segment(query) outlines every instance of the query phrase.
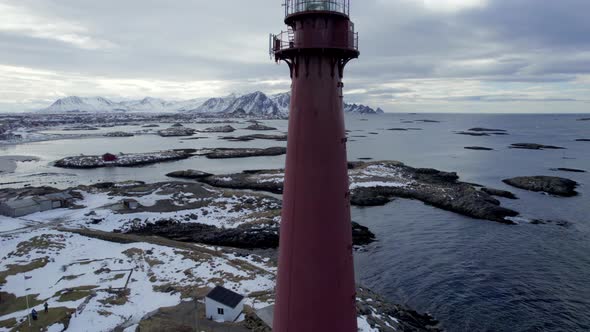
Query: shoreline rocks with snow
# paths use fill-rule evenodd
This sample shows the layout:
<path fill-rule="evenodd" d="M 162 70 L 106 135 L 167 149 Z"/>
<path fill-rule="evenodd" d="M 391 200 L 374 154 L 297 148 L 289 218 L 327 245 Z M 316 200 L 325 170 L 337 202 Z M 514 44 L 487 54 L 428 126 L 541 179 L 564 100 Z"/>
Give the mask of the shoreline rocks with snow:
<path fill-rule="evenodd" d="M 132 234 L 152 236 L 159 236 L 178 241 L 198 243 L 209 245 L 228 247 L 243 249 L 276 249 L 279 245 L 279 240 L 280 228 L 278 223 L 268 223 L 262 227 L 258 224 L 247 224 L 241 225 L 235 228 L 220 228 L 215 226 L 202 224 L 195 222 L 180 222 L 168 219 L 164 219 L 153 223 L 144 224 L 130 229 L 127 233 Z M 353 222 L 352 227 L 353 244 L 361 246 L 369 244 L 375 240 L 375 236 L 368 228 Z"/>
<path fill-rule="evenodd" d="M 176 178 L 192 179 L 197 180 L 211 176 L 213 174 L 195 170 L 187 170 L 183 171 L 177 171 L 166 174 L 166 176 Z"/>
<path fill-rule="evenodd" d="M 486 192 L 479 190 L 474 185 L 458 181 L 458 177 L 456 173 L 443 172 L 432 169 L 418 169 L 407 166 L 400 162 L 392 161 L 377 161 L 373 162 L 349 162 L 349 170 L 351 197 L 351 204 L 359 206 L 367 206 L 384 205 L 395 197 L 415 199 L 436 207 L 479 219 L 484 219 L 509 224 L 515 223 L 505 218 L 517 216 L 518 212 L 502 207 L 499 201 Z M 216 175 L 205 178 L 199 181 L 217 187 L 239 189 L 261 190 L 281 194 L 283 190 L 284 170 L 259 170 L 233 174 Z"/>
<path fill-rule="evenodd" d="M 503 180 L 503 182 L 517 188 L 537 192 L 544 192 L 555 195 L 565 197 L 571 197 L 579 194 L 574 190 L 578 185 L 578 183 L 572 180 L 558 177 L 546 176 L 525 176 L 523 177 L 517 177 Z"/>
<path fill-rule="evenodd" d="M 196 132 L 194 129 L 185 127 L 183 126 L 179 126 L 181 127 L 172 127 L 158 131 L 158 134 L 163 137 L 178 137 L 191 136 Z"/>
<path fill-rule="evenodd" d="M 209 159 L 221 159 L 244 158 L 252 157 L 269 156 L 277 156 L 286 154 L 286 148 L 282 147 L 271 147 L 269 148 L 222 148 L 204 149 L 200 151 L 200 154 L 205 156 Z"/>
<path fill-rule="evenodd" d="M 212 127 L 201 130 L 199 130 L 199 132 L 206 133 L 226 133 L 235 132 L 233 131 L 237 130 L 230 125 L 225 125 L 227 126 L 222 126 Z"/>
<path fill-rule="evenodd" d="M 172 150 L 149 153 L 123 154 L 116 156 L 111 154 L 107 159 L 107 155 L 99 156 L 79 156 L 67 157 L 59 160 L 54 163 L 54 167 L 78 169 L 86 169 L 108 167 L 131 167 L 184 159 L 190 158 L 196 150 L 186 149 L 188 150 Z"/>
<path fill-rule="evenodd" d="M 264 125 L 259 123 L 255 123 L 243 129 L 257 131 L 270 131 L 277 130 L 277 128 L 272 127 Z"/>
<path fill-rule="evenodd" d="M 124 132 L 113 132 L 103 135 L 106 137 L 133 137 L 134 135 L 135 134 Z"/>

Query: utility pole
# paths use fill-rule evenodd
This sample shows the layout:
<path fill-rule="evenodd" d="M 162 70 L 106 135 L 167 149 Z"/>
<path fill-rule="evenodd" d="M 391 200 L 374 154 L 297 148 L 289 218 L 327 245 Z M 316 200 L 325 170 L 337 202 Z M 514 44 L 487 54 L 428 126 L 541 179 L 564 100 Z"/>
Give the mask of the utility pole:
<path fill-rule="evenodd" d="M 30 328 L 31 326 L 31 316 L 29 304 L 28 297 L 28 293 L 26 285 L 27 276 L 25 274 L 24 276 L 24 287 L 26 300 L 27 310 L 28 324 Z"/>

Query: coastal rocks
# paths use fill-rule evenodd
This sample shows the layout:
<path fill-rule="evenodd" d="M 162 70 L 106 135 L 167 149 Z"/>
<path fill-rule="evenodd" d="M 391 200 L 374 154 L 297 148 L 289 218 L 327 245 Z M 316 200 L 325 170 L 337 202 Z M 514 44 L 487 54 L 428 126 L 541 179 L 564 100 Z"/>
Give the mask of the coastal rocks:
<path fill-rule="evenodd" d="M 123 132 L 112 132 L 104 135 L 106 137 L 133 137 L 134 135 L 135 134 Z"/>
<path fill-rule="evenodd" d="M 349 170 L 351 197 L 351 205 L 370 206 L 387 204 L 394 197 L 415 199 L 439 208 L 476 218 L 490 220 L 508 224 L 514 223 L 504 218 L 517 216 L 518 212 L 500 206 L 500 202 L 487 193 L 477 190 L 476 186 L 458 181 L 457 173 L 442 172 L 434 169 L 416 169 L 395 161 L 377 161 L 373 162 L 349 162 Z M 216 175 L 206 178 L 200 181 L 211 185 L 224 188 L 262 190 L 280 194 L 283 190 L 284 170 L 260 170 L 226 175 Z"/>
<path fill-rule="evenodd" d="M 228 125 L 224 126 L 220 126 L 212 127 L 201 130 L 200 131 L 200 132 L 205 133 L 228 133 L 233 132 L 237 129 L 233 128 L 231 125 Z"/>
<path fill-rule="evenodd" d="M 477 127 L 475 128 L 468 129 L 470 130 L 468 131 L 477 132 L 507 132 L 506 130 L 500 129 L 493 129 Z"/>
<path fill-rule="evenodd" d="M 424 130 L 421 128 L 390 128 L 386 130 L 390 131 L 415 131 Z"/>
<path fill-rule="evenodd" d="M 587 172 L 585 170 L 569 168 L 552 168 L 551 171 L 557 171 L 570 172 L 579 173 L 583 173 Z"/>
<path fill-rule="evenodd" d="M 380 295 L 364 287 L 358 286 L 356 294 L 357 299 L 356 304 L 357 312 L 367 323 L 370 327 L 376 330 L 390 332 L 396 331 L 431 332 L 439 332 L 444 330 L 439 328 L 439 322 L 431 316 L 427 314 L 421 314 L 405 306 L 401 305 L 391 304 Z"/>
<path fill-rule="evenodd" d="M 460 132 L 456 132 L 454 133 L 460 135 L 475 136 L 490 136 L 490 134 L 482 132 L 471 132 L 461 131 Z"/>
<path fill-rule="evenodd" d="M 426 119 L 423 119 L 419 120 L 414 120 L 415 122 L 430 123 L 441 123 L 441 121 L 433 120 Z"/>
<path fill-rule="evenodd" d="M 565 148 L 557 146 L 546 145 L 531 143 L 514 143 L 516 144 L 511 144 L 510 148 L 513 149 L 525 149 L 536 150 L 557 149 L 565 149 Z"/>
<path fill-rule="evenodd" d="M 172 127 L 170 128 L 169 128 L 158 131 L 158 134 L 162 137 L 177 137 L 192 136 L 195 132 L 195 130 L 191 128 L 181 127 Z"/>
<path fill-rule="evenodd" d="M 518 197 L 514 194 L 513 193 L 508 191 L 491 188 L 484 187 L 480 190 L 490 195 L 500 197 L 511 199 L 518 199 Z"/>
<path fill-rule="evenodd" d="M 245 224 L 241 225 L 236 228 L 219 228 L 214 226 L 197 223 L 183 223 L 168 219 L 131 228 L 128 233 L 141 235 L 160 236 L 170 239 L 183 242 L 191 242 L 217 246 L 231 247 L 243 249 L 273 249 L 278 248 L 280 231 L 278 223 L 267 224 L 264 228 L 256 224 Z M 375 236 L 368 228 L 352 222 L 353 245 L 367 245 L 375 240 Z"/>
<path fill-rule="evenodd" d="M 262 125 L 264 124 L 256 123 L 244 128 L 248 130 L 261 131 L 269 131 L 276 130 L 278 129 L 273 127 Z"/>
<path fill-rule="evenodd" d="M 508 135 L 507 131 L 502 129 L 495 129 L 476 127 L 474 128 L 468 129 L 468 131 L 463 131 L 455 132 L 455 133 L 460 135 L 477 136 L 481 136 L 502 135 Z"/>
<path fill-rule="evenodd" d="M 554 225 L 567 228 L 573 225 L 569 222 L 564 220 L 552 220 L 538 219 L 534 219 L 530 221 L 531 224 L 538 225 Z"/>
<path fill-rule="evenodd" d="M 107 167 L 131 167 L 184 159 L 191 157 L 195 150 L 172 150 L 150 153 L 125 154 L 121 154 L 117 156 L 110 154 L 106 154 L 102 156 L 83 156 L 85 155 L 64 158 L 55 162 L 54 166 L 62 168 L 85 169 Z"/>
<path fill-rule="evenodd" d="M 576 121 L 590 121 L 590 118 L 581 118 Z"/>
<path fill-rule="evenodd" d="M 578 183 L 572 180 L 558 177 L 544 176 L 532 176 L 528 177 L 517 177 L 503 180 L 503 182 L 514 187 L 536 192 L 544 192 L 555 195 L 565 197 L 570 197 L 575 196 L 578 194 L 574 189 L 577 187 Z"/>
<path fill-rule="evenodd" d="M 259 139 L 264 140 L 287 141 L 287 135 L 278 135 L 256 134 L 252 134 L 254 135 L 234 136 L 230 136 L 220 137 L 220 139 L 225 140 L 237 142 L 243 142 L 255 140 Z"/>
<path fill-rule="evenodd" d="M 271 147 L 266 149 L 254 148 L 224 148 L 206 149 L 201 151 L 201 154 L 204 155 L 209 159 L 219 159 L 242 158 L 252 157 L 267 156 L 277 156 L 286 154 L 286 148 L 282 147 Z"/>
<path fill-rule="evenodd" d="M 196 170 L 186 170 L 184 171 L 177 171 L 166 174 L 166 176 L 174 178 L 180 178 L 197 180 L 205 178 L 211 176 L 212 174 Z"/>
<path fill-rule="evenodd" d="M 468 147 L 464 147 L 464 149 L 472 150 L 485 151 L 492 151 L 495 149 L 485 147 L 475 146 L 470 146 Z"/>
<path fill-rule="evenodd" d="M 590 139 L 576 139 L 576 142 L 590 142 Z"/>
<path fill-rule="evenodd" d="M 143 125 L 142 128 L 157 128 L 161 126 L 157 124 L 145 124 L 147 125 Z"/>
<path fill-rule="evenodd" d="M 83 126 L 71 127 L 62 129 L 65 131 L 95 131 L 99 130 L 99 128 L 91 126 L 87 126 L 85 125 Z"/>

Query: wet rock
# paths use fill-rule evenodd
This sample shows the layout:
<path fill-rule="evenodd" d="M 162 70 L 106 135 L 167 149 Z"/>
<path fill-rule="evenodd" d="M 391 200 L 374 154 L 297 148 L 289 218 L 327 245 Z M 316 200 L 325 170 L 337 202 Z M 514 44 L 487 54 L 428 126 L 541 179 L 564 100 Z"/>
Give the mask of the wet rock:
<path fill-rule="evenodd" d="M 226 133 L 233 132 L 236 130 L 230 125 L 225 125 L 227 126 L 222 126 L 212 127 L 201 130 L 200 131 L 200 132 L 207 133 Z"/>
<path fill-rule="evenodd" d="M 550 224 L 558 226 L 567 228 L 571 227 L 572 224 L 570 222 L 563 220 L 552 220 L 538 219 L 534 219 L 529 223 L 536 225 L 543 225 Z"/>
<path fill-rule="evenodd" d="M 183 223 L 170 219 L 165 219 L 155 222 L 137 226 L 130 229 L 127 233 L 150 236 L 155 235 L 183 242 L 187 242 L 200 243 L 209 245 L 231 247 L 245 249 L 263 249 L 278 248 L 280 231 L 277 223 L 272 224 L 268 224 L 263 227 L 259 225 L 243 224 L 236 228 L 222 229 L 214 226 L 197 223 Z M 368 228 L 353 222 L 352 225 L 353 245 L 365 245 L 374 241 L 375 236 Z"/>
<path fill-rule="evenodd" d="M 590 118 L 581 118 L 576 121 L 590 121 Z"/>
<path fill-rule="evenodd" d="M 479 136 L 477 137 L 484 136 L 490 136 L 490 134 L 489 133 L 479 132 L 473 132 L 461 131 L 460 132 L 456 132 L 454 133 L 460 135 L 475 136 Z"/>
<path fill-rule="evenodd" d="M 286 154 L 286 147 L 271 147 L 266 149 L 252 148 L 218 148 L 207 150 L 203 153 L 207 158 L 212 159 L 219 159 L 242 158 L 252 157 L 267 156 L 277 156 Z"/>
<path fill-rule="evenodd" d="M 157 124 L 146 124 L 148 125 L 143 125 L 142 128 L 156 128 L 161 127 Z"/>
<path fill-rule="evenodd" d="M 478 190 L 476 186 L 458 181 L 458 175 L 453 172 L 442 172 L 435 169 L 421 168 L 413 168 L 396 161 L 376 161 L 374 162 L 349 162 L 349 174 L 351 181 L 351 204 L 362 206 L 382 205 L 388 203 L 395 197 L 415 199 L 436 207 L 476 218 L 490 220 L 508 224 L 515 223 L 504 218 L 517 216 L 518 212 L 500 206 L 500 202 L 487 193 Z M 216 175 L 206 178 L 200 181 L 210 185 L 224 188 L 262 190 L 280 194 L 283 190 L 284 171 L 280 170 L 259 170 L 241 173 L 224 175 Z"/>
<path fill-rule="evenodd" d="M 172 127 L 170 128 L 169 128 L 158 131 L 158 134 L 162 137 L 177 137 L 192 136 L 195 132 L 195 130 L 191 128 L 181 127 Z"/>
<path fill-rule="evenodd" d="M 392 201 L 393 199 L 387 196 L 376 194 L 370 192 L 365 190 L 359 191 L 353 191 L 351 198 L 351 204 L 357 206 L 365 207 L 376 206 L 381 206 L 386 204 Z"/>
<path fill-rule="evenodd" d="M 576 139 L 577 142 L 590 142 L 590 139 Z"/>
<path fill-rule="evenodd" d="M 488 151 L 492 151 L 495 149 L 485 147 L 475 146 L 468 146 L 470 147 L 465 147 L 465 149 L 471 150 Z"/>
<path fill-rule="evenodd" d="M 493 129 L 477 127 L 475 128 L 468 129 L 470 130 L 468 131 L 477 132 L 507 132 L 506 130 L 500 129 Z"/>
<path fill-rule="evenodd" d="M 423 119 L 419 120 L 415 120 L 415 122 L 430 123 L 441 123 L 441 121 L 433 120 L 426 119 Z"/>
<path fill-rule="evenodd" d="M 135 134 L 123 132 L 112 132 L 104 135 L 106 137 L 133 137 L 134 135 Z"/>
<path fill-rule="evenodd" d="M 480 190 L 490 195 L 495 196 L 511 199 L 519 199 L 516 195 L 511 192 L 503 190 L 485 187 L 484 187 Z"/>
<path fill-rule="evenodd" d="M 510 148 L 515 149 L 525 149 L 536 150 L 557 149 L 565 149 L 565 148 L 557 146 L 545 145 L 533 143 L 515 143 L 510 146 Z"/>
<path fill-rule="evenodd" d="M 176 178 L 181 178 L 198 180 L 204 178 L 211 176 L 213 174 L 195 170 L 185 170 L 183 171 L 177 171 L 166 174 L 166 176 Z"/>
<path fill-rule="evenodd" d="M 391 128 L 386 130 L 393 131 L 408 131 L 408 129 L 406 128 Z"/>
<path fill-rule="evenodd" d="M 287 140 L 288 136 L 286 135 L 275 135 L 257 134 L 253 134 L 253 135 L 233 136 L 227 136 L 221 137 L 219 138 L 223 140 L 234 141 L 250 141 L 258 139 L 263 140 L 288 141 Z"/>
<path fill-rule="evenodd" d="M 569 168 L 552 168 L 551 171 L 557 171 L 570 172 L 579 173 L 583 173 L 587 172 L 585 170 Z"/>
<path fill-rule="evenodd" d="M 277 128 L 272 127 L 264 125 L 259 123 L 256 123 L 244 128 L 248 130 L 263 131 L 268 131 L 277 130 Z"/>
<path fill-rule="evenodd" d="M 503 180 L 504 183 L 518 188 L 536 192 L 544 192 L 555 195 L 565 197 L 570 197 L 575 196 L 578 194 L 575 190 L 578 184 L 578 183 L 572 180 L 558 177 L 544 176 L 531 176 L 527 177 L 517 177 Z"/>
<path fill-rule="evenodd" d="M 443 330 L 439 328 L 439 322 L 428 314 L 421 314 L 406 306 L 390 303 L 378 294 L 360 285 L 357 289 L 357 300 L 356 304 L 359 315 L 366 317 L 367 321 L 378 331 L 393 331 L 432 332 L 438 332 Z"/>

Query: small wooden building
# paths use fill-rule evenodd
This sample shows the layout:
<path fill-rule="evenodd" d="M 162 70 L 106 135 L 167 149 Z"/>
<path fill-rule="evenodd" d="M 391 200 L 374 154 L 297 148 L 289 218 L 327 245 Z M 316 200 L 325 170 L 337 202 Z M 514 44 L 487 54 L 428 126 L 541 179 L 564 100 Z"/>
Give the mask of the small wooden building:
<path fill-rule="evenodd" d="M 137 200 L 133 199 L 124 199 L 123 202 L 124 207 L 131 210 L 136 210 L 138 207 L 139 209 L 139 203 Z"/>
<path fill-rule="evenodd" d="M 221 322 L 233 322 L 239 317 L 243 310 L 245 297 L 241 295 L 225 288 L 221 286 L 217 286 L 209 292 L 205 299 L 206 313 L 206 318 Z"/>

